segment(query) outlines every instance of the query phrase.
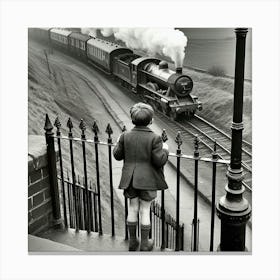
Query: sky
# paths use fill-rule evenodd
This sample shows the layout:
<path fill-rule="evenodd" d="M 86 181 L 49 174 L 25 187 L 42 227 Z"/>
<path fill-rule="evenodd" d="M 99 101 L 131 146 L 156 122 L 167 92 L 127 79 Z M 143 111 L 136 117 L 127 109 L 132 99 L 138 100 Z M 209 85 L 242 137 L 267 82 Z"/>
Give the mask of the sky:
<path fill-rule="evenodd" d="M 234 27 L 232 28 L 177 28 L 183 31 L 187 35 L 189 39 L 223 39 L 233 37 L 235 37 L 234 31 Z M 250 28 L 247 35 L 247 39 L 249 39 L 249 37 L 251 37 L 252 30 Z"/>

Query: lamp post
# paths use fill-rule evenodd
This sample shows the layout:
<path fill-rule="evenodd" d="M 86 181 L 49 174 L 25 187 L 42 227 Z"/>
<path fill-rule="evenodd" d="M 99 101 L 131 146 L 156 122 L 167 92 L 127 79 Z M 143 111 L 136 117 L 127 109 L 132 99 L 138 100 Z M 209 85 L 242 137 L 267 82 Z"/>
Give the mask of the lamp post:
<path fill-rule="evenodd" d="M 242 157 L 242 131 L 244 127 L 243 124 L 243 99 L 244 77 L 245 53 L 246 37 L 248 30 L 247 28 L 235 28 L 236 38 L 236 47 L 235 70 L 234 91 L 233 120 L 231 128 L 232 130 L 231 155 L 230 166 L 227 172 L 228 183 L 225 188 L 226 192 L 225 196 L 221 197 L 216 206 L 217 214 L 221 221 L 221 233 L 219 250 L 224 251 L 245 251 L 246 224 L 251 215 L 251 207 L 248 202 L 243 196 L 245 189 L 242 183 L 243 177 L 244 177 L 241 163 Z"/>

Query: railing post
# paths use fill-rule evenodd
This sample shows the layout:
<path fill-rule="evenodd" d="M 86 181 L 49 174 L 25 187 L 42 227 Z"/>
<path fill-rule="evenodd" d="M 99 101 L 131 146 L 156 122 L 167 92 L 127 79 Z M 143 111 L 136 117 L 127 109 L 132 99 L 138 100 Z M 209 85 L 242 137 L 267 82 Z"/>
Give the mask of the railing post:
<path fill-rule="evenodd" d="M 178 146 L 176 151 L 177 159 L 177 177 L 176 202 L 176 240 L 175 251 L 179 251 L 180 249 L 179 245 L 180 241 L 179 222 L 180 224 L 180 171 L 181 150 L 182 140 L 180 130 L 177 134 L 175 141 L 177 145 Z"/>
<path fill-rule="evenodd" d="M 128 240 L 128 227 L 127 223 L 128 209 L 128 198 L 124 197 L 125 207 L 125 240 Z M 126 130 L 127 130 L 125 124 L 122 129 L 123 134 Z"/>
<path fill-rule="evenodd" d="M 96 170 L 97 189 L 98 193 L 97 197 L 98 199 L 98 231 L 101 236 L 103 234 L 102 223 L 101 204 L 101 197 L 100 182 L 99 163 L 98 144 L 99 140 L 98 137 L 99 129 L 97 124 L 95 120 L 92 127 L 92 129 L 94 133 L 95 151 Z"/>
<path fill-rule="evenodd" d="M 73 145 L 73 133 L 72 135 L 73 124 L 70 117 L 69 118 L 67 122 L 67 126 L 69 130 L 68 134 L 69 140 L 70 156 L 71 160 L 71 164 L 72 182 L 73 200 L 75 216 L 75 225 L 76 231 L 79 231 L 80 227 L 79 222 L 79 209 L 78 196 L 76 184 L 76 178 L 74 162 Z"/>
<path fill-rule="evenodd" d="M 73 202 L 72 195 L 73 197 L 72 192 L 72 190 L 70 182 L 69 172 L 67 168 L 67 174 L 66 172 L 67 180 L 67 184 L 68 200 L 69 217 L 70 228 L 74 228 L 75 226 L 74 219 Z"/>
<path fill-rule="evenodd" d="M 166 228 L 165 222 L 166 224 L 165 217 L 165 194 L 163 189 L 161 192 L 161 213 L 162 233 L 162 237 L 161 250 L 164 250 L 166 247 L 165 226 Z M 163 142 L 166 142 L 168 139 L 165 129 L 164 128 L 161 137 Z"/>
<path fill-rule="evenodd" d="M 213 159 L 212 165 L 213 169 L 212 170 L 212 190 L 211 209 L 211 221 L 210 238 L 210 251 L 213 251 L 214 233 L 215 215 L 215 206 L 216 184 L 216 167 L 217 163 L 218 155 L 216 151 L 216 140 L 214 143 L 214 147 L 212 155 L 212 161 Z"/>
<path fill-rule="evenodd" d="M 61 130 L 60 132 L 61 124 L 58 117 L 55 120 L 54 125 L 57 129 L 57 133 L 56 134 L 58 138 L 57 137 L 57 141 L 59 152 L 59 156 L 60 170 L 61 180 L 61 184 L 63 199 L 63 205 L 64 219 L 64 223 L 65 227 L 68 227 L 67 214 L 66 199 L 66 195 L 64 177 L 63 164 L 61 148 L 61 139 L 59 138 L 61 135 Z"/>
<path fill-rule="evenodd" d="M 114 212 L 114 199 L 113 186 L 112 167 L 112 140 L 111 136 L 113 132 L 112 128 L 111 128 L 110 124 L 108 124 L 106 130 L 107 135 L 108 133 L 108 147 L 109 165 L 109 172 L 110 188 L 110 192 L 111 210 L 111 222 L 112 232 L 112 236 L 115 236 L 115 231 Z"/>
<path fill-rule="evenodd" d="M 53 134 L 54 136 L 53 130 L 52 132 L 53 127 L 49 119 L 48 114 L 46 114 L 45 126 L 44 127 L 46 140 L 47 148 L 48 167 L 49 171 L 49 178 L 52 201 L 54 224 L 55 225 L 59 225 L 63 226 L 61 217 L 60 204 L 59 192 L 57 178 L 56 157 L 54 141 Z"/>
<path fill-rule="evenodd" d="M 194 239 L 193 237 L 194 242 L 193 249 L 194 251 L 198 251 L 198 212 L 197 214 L 198 208 L 198 166 L 199 152 L 198 148 L 199 142 L 198 138 L 196 135 L 194 142 L 194 149 L 195 167 L 195 173 L 194 192 L 194 212 L 193 221 L 194 229 L 193 234 L 194 232 Z"/>
<path fill-rule="evenodd" d="M 184 222 L 181 227 L 181 250 L 184 251 Z"/>
<path fill-rule="evenodd" d="M 86 223 L 86 227 L 85 227 L 88 233 L 91 231 L 92 227 L 92 207 L 89 190 L 88 189 L 87 169 L 86 154 L 85 145 L 85 141 L 83 141 L 82 144 L 83 157 L 84 175 L 85 196 L 85 198 L 86 205 L 84 205 L 84 206 L 86 210 L 85 213 L 86 213 L 85 218 L 86 220 L 85 225 Z M 85 133 L 86 127 L 85 123 L 82 118 L 79 127 L 81 130 L 81 138 L 82 140 L 86 140 L 86 136 Z"/>
<path fill-rule="evenodd" d="M 219 250 L 223 251 L 245 251 L 246 224 L 251 215 L 251 207 L 248 202 L 243 196 L 245 189 L 242 185 L 243 175 L 243 170 L 241 165 L 242 155 L 243 106 L 244 71 L 245 61 L 245 51 L 247 28 L 235 28 L 236 38 L 236 50 L 235 69 L 234 92 L 234 97 L 232 131 L 231 162 L 227 172 L 228 182 L 225 188 L 226 192 L 226 195 L 222 197 L 216 206 L 218 216 L 221 220 L 221 233 Z"/>

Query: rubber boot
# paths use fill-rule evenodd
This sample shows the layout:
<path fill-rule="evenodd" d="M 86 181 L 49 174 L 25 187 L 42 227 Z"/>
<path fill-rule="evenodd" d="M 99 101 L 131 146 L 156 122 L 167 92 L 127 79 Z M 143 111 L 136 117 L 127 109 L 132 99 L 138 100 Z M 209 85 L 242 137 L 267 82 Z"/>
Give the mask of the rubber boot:
<path fill-rule="evenodd" d="M 138 222 L 127 222 L 128 229 L 129 233 L 129 251 L 136 251 L 139 245 L 139 242 L 137 238 L 136 237 L 136 230 Z"/>
<path fill-rule="evenodd" d="M 150 225 L 141 225 L 141 240 L 140 251 L 152 251 L 154 245 L 154 241 L 152 239 L 148 239 L 149 235 L 149 234 L 151 227 Z"/>

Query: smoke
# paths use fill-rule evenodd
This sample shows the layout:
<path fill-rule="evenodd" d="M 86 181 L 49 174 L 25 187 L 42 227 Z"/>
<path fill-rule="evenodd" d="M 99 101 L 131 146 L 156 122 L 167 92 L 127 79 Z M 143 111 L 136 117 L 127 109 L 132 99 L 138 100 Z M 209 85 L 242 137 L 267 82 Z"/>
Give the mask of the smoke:
<path fill-rule="evenodd" d="M 81 28 L 81 33 L 94 37 L 96 37 L 97 32 L 97 28 Z"/>
<path fill-rule="evenodd" d="M 182 67 L 185 54 L 185 48 L 187 45 L 187 38 L 182 31 L 176 30 L 173 28 L 101 28 L 100 30 L 102 35 L 106 37 L 114 35 L 115 39 L 120 40 L 124 42 L 128 48 L 136 49 L 146 51 L 149 55 L 153 55 L 157 54 L 166 56 L 170 58 L 174 62 L 176 67 Z M 96 29 L 94 29 L 95 33 L 96 35 Z M 92 28 L 87 29 L 91 30 Z"/>

